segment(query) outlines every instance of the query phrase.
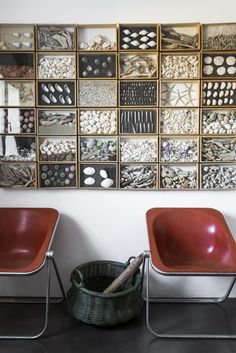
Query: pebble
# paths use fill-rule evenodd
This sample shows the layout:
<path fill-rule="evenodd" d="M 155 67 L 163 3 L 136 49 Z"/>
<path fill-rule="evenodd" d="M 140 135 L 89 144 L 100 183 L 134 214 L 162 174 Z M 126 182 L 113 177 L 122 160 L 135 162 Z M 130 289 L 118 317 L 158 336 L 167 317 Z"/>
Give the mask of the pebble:
<path fill-rule="evenodd" d="M 198 130 L 199 109 L 161 109 L 160 118 L 160 129 L 161 133 L 166 134 L 196 134 Z"/>
<path fill-rule="evenodd" d="M 108 188 L 112 186 L 114 182 L 112 179 L 108 178 L 105 179 L 101 182 L 101 186 L 105 188 Z"/>
<path fill-rule="evenodd" d="M 53 137 L 54 138 L 48 138 L 42 139 L 42 141 L 39 146 L 40 156 L 40 160 L 43 161 L 73 161 L 75 160 L 76 150 L 76 144 L 75 139 L 71 138 L 72 139 L 65 139 L 67 138 L 62 139 Z"/>
<path fill-rule="evenodd" d="M 89 185 L 93 185 L 95 183 L 95 179 L 91 177 L 89 177 L 84 180 L 84 184 Z"/>
<path fill-rule="evenodd" d="M 74 79 L 76 76 L 76 70 L 75 57 L 73 56 L 61 56 L 57 55 L 53 56 L 45 55 L 39 59 L 38 66 L 38 77 L 41 79 Z"/>
<path fill-rule="evenodd" d="M 83 134 L 102 134 L 100 135 L 107 134 L 105 135 L 111 134 L 115 134 L 117 130 L 117 120 L 116 111 L 112 110 L 105 110 L 101 111 L 95 110 L 80 110 L 79 120 L 80 128 L 80 132 Z"/>
<path fill-rule="evenodd" d="M 95 169 L 92 167 L 87 167 L 83 169 L 83 173 L 86 175 L 93 175 L 95 173 Z"/>

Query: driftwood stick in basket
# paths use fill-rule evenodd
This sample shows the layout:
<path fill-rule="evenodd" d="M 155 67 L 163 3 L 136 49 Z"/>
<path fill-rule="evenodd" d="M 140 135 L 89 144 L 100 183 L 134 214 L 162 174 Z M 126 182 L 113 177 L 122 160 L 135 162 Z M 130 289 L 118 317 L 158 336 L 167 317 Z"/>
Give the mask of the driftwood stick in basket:
<path fill-rule="evenodd" d="M 123 272 L 106 288 L 103 293 L 109 294 L 114 292 L 131 277 L 132 277 L 134 273 L 136 273 L 143 261 L 143 254 L 140 254 L 139 256 L 135 258 Z"/>

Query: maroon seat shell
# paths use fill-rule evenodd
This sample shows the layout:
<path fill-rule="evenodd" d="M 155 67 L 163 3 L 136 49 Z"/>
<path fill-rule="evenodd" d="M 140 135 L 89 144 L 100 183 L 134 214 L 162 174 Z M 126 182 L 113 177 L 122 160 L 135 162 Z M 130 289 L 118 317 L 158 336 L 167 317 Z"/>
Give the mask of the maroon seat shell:
<path fill-rule="evenodd" d="M 152 264 L 157 271 L 169 274 L 173 274 L 182 272 L 187 273 L 206 273 L 217 274 L 221 273 L 228 274 L 236 273 L 236 246 L 235 241 L 222 214 L 217 210 L 209 208 L 152 208 L 146 213 L 149 240 Z"/>
<path fill-rule="evenodd" d="M 59 215 L 57 210 L 50 208 L 0 208 L 0 273 L 30 273 L 38 270 L 45 263 L 46 254 L 52 239 Z"/>

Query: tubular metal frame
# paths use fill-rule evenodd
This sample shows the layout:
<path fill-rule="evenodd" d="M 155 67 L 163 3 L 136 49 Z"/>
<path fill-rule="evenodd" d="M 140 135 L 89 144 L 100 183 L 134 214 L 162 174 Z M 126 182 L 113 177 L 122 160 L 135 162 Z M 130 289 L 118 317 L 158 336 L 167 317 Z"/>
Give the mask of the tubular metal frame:
<path fill-rule="evenodd" d="M 25 275 L 25 276 L 34 274 L 38 272 L 44 268 L 46 266 L 47 277 L 46 281 L 46 285 L 45 306 L 45 311 L 43 328 L 39 331 L 39 333 L 32 335 L 21 335 L 23 336 L 15 335 L 10 335 L 6 336 L 4 335 L 0 335 L 0 339 L 17 339 L 21 340 L 28 339 L 34 339 L 38 338 L 43 335 L 47 328 L 48 324 L 49 308 L 50 300 L 50 296 L 51 274 L 51 265 L 53 265 L 54 269 L 58 282 L 62 295 L 62 297 L 57 299 L 56 302 L 59 302 L 65 299 L 66 297 L 61 278 L 54 258 L 53 257 L 53 251 L 47 251 L 44 263 L 43 264 L 38 270 L 31 273 L 20 274 L 21 275 Z M 9 274 L 7 273 L 0 273 L 5 276 Z M 19 275 L 19 274 L 12 274 L 13 276 L 15 275 Z M 27 301 L 27 303 L 32 303 L 29 301 Z"/>
<path fill-rule="evenodd" d="M 159 338 L 170 338 L 179 339 L 177 338 L 186 339 L 236 339 L 236 334 L 229 335 L 213 334 L 179 334 L 159 333 L 153 329 L 150 323 L 150 313 L 149 306 L 150 302 L 180 303 L 211 303 L 215 304 L 220 303 L 226 300 L 229 296 L 233 288 L 236 281 L 236 274 L 232 273 L 225 274 L 215 273 L 212 275 L 221 277 L 224 276 L 228 276 L 233 277 L 225 294 L 221 297 L 203 298 L 205 297 L 186 297 L 182 298 L 170 297 L 162 298 L 164 297 L 150 297 L 149 292 L 149 282 L 150 260 L 150 251 L 145 251 L 143 257 L 144 255 L 144 262 L 142 271 L 144 275 L 146 266 L 146 295 L 145 299 L 146 303 L 146 324 L 149 331 L 154 335 Z M 160 273 L 155 267 L 151 266 L 156 272 Z M 204 276 L 204 274 L 199 273 L 195 276 Z M 182 276 L 182 272 L 181 274 L 175 274 L 175 275 Z M 165 275 L 169 275 L 166 272 Z M 174 273 L 170 274 L 174 276 Z M 192 275 L 190 272 L 188 275 Z M 211 276 L 208 273 L 207 276 Z"/>

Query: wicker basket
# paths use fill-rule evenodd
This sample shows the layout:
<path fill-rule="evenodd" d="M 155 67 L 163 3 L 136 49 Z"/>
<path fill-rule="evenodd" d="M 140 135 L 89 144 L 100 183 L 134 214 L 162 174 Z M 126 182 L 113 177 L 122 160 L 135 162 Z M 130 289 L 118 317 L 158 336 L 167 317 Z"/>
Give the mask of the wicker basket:
<path fill-rule="evenodd" d="M 139 314 L 143 305 L 143 301 L 141 291 L 141 287 L 142 279 L 139 271 L 123 285 L 119 292 L 108 294 L 102 293 L 109 284 L 129 265 L 130 258 L 126 264 L 112 261 L 102 261 L 90 262 L 77 267 L 72 271 L 71 278 L 72 286 L 67 294 L 67 303 L 69 311 L 76 318 L 88 324 L 92 324 L 100 326 L 110 326 L 125 322 L 133 318 Z"/>

